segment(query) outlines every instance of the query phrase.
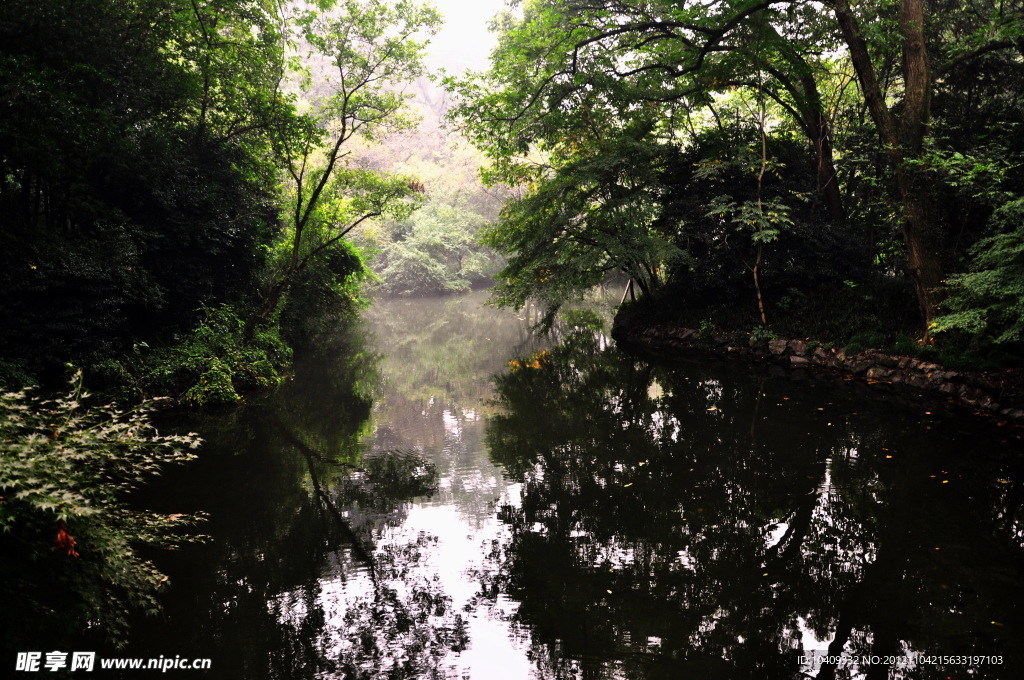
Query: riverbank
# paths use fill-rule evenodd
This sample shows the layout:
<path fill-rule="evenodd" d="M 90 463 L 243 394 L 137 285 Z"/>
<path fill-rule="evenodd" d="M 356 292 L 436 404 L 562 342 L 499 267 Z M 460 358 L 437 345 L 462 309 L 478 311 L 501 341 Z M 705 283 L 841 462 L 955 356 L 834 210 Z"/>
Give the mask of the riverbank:
<path fill-rule="evenodd" d="M 951 370 L 934 362 L 871 350 L 851 352 L 842 347 L 827 347 L 813 341 L 781 338 L 760 338 L 748 332 L 703 332 L 696 329 L 662 323 L 649 323 L 635 316 L 618 314 L 613 323 L 612 336 L 621 347 L 660 358 L 677 359 L 696 354 L 709 354 L 771 364 L 791 370 L 826 371 L 869 384 L 916 392 L 949 400 L 967 407 L 1018 423 L 1024 423 L 1024 368 L 985 372 Z"/>

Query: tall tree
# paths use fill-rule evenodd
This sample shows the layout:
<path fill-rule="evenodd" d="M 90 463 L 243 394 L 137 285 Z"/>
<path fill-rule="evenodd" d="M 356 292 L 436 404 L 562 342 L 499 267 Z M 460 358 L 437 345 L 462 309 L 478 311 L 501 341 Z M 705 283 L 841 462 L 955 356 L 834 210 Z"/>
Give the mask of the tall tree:
<path fill-rule="evenodd" d="M 275 174 L 265 135 L 283 58 L 274 3 L 257 0 L 143 0 L 131 4 L 101 0 L 36 3 L 13 0 L 0 6 L 0 232 L 7 245 L 0 254 L 0 312 L 7 321 L 0 333 L 0 356 L 29 364 L 83 362 L 192 323 L 200 305 L 241 300 L 251 289 L 276 220 L 272 197 Z"/>
<path fill-rule="evenodd" d="M 1015 4 L 965 8 L 953 1 L 953 22 L 930 22 L 925 0 L 900 0 L 895 18 L 890 5 L 863 3 L 853 10 L 846 0 L 831 1 L 831 16 L 812 3 L 788 0 L 733 0 L 723 3 L 682 5 L 658 0 L 640 5 L 612 0 L 571 0 L 562 4 L 542 0 L 525 5 L 522 20 L 505 19 L 493 69 L 476 80 L 461 83 L 465 104 L 460 111 L 493 159 L 504 180 L 513 182 L 524 165 L 510 159 L 525 157 L 531 149 L 551 150 L 566 142 L 591 117 L 614 117 L 627 120 L 655 105 L 668 121 L 705 109 L 722 126 L 716 107 L 734 89 L 752 90 L 774 102 L 774 120 L 795 126 L 810 144 L 816 168 L 815 190 L 835 221 L 844 221 L 847 213 L 836 167 L 831 117 L 823 88 L 849 60 L 860 86 L 862 101 L 878 134 L 878 151 L 891 171 L 893 193 L 898 196 L 907 271 L 916 291 L 922 320 L 927 328 L 936 312 L 938 289 L 946 273 L 947 245 L 923 159 L 937 80 L 956 68 L 993 52 L 1021 47 L 1020 8 Z M 869 32 L 861 27 L 876 19 Z"/>
<path fill-rule="evenodd" d="M 878 77 L 869 42 L 854 11 L 846 0 L 832 0 L 833 10 L 859 81 L 863 98 L 897 178 L 904 216 L 903 232 L 909 269 L 927 332 L 937 311 L 938 289 L 946 273 L 941 228 L 932 206 L 935 198 L 918 164 L 931 119 L 931 104 L 936 79 L 954 67 L 992 51 L 1016 48 L 1020 40 L 1021 10 L 1020 6 L 991 8 L 990 19 L 969 26 L 970 34 L 938 35 L 929 54 L 925 0 L 900 0 L 898 10 L 899 61 L 902 71 L 902 93 L 897 106 L 890 106 Z M 876 52 L 885 52 L 885 44 L 874 46 Z"/>
<path fill-rule="evenodd" d="M 274 281 L 265 298 L 263 317 L 269 316 L 298 277 L 317 259 L 326 257 L 355 228 L 373 217 L 406 215 L 411 205 L 403 199 L 416 195 L 418 186 L 411 180 L 357 167 L 350 163 L 350 144 L 359 139 L 370 140 L 411 125 L 402 108 L 409 97 L 399 89 L 423 74 L 422 54 L 428 36 L 439 28 L 441 17 L 433 8 L 404 0 L 392 4 L 382 0 L 346 0 L 300 11 L 293 17 L 294 35 L 310 52 L 329 61 L 329 71 L 305 76 L 309 111 L 295 119 L 283 119 L 273 138 L 285 167 L 287 178 L 286 228 L 280 246 Z M 312 75 L 325 77 L 330 94 L 318 98 L 310 87 Z"/>

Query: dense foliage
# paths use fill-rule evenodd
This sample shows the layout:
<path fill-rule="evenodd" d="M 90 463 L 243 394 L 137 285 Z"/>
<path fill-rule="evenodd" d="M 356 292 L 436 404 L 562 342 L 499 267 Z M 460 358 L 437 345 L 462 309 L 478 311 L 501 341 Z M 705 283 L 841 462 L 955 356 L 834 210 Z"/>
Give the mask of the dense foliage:
<path fill-rule="evenodd" d="M 109 406 L 85 405 L 79 372 L 71 395 L 48 403 L 19 389 L 35 380 L 41 393 L 64 377 L 69 363 L 83 367 L 90 384 L 129 402 L 167 394 L 190 406 L 235 404 L 243 391 L 277 384 L 296 344 L 356 308 L 365 265 L 349 234 L 375 220 L 407 218 L 418 204 L 415 179 L 355 162 L 353 149 L 412 126 L 403 86 L 422 74 L 422 50 L 441 19 L 433 8 L 404 0 L 319 0 L 314 3 L 279 3 L 266 0 L 59 0 L 41 3 L 14 0 L 0 5 L 0 280 L 0 531 L 5 632 L 24 619 L 59 619 L 75 632 L 90 620 L 115 639 L 123 634 L 131 609 L 154 610 L 163 575 L 138 552 L 140 547 L 168 545 L 169 531 L 192 520 L 184 515 L 159 515 L 130 508 L 123 496 L 164 464 L 190 459 L 196 437 L 162 437 L 148 424 L 146 408 L 126 413 Z"/>
<path fill-rule="evenodd" d="M 350 147 L 411 126 L 400 86 L 421 74 L 421 49 L 440 20 L 435 10 L 409 2 L 388 3 L 377 0 L 285 5 L 262 0 L 29 2 L 13 1 L 0 10 L 0 231 L 6 245 L 0 254 L 0 361 L 9 377 L 34 375 L 51 382 L 63 373 L 66 361 L 85 366 L 93 385 L 134 383 L 145 392 L 193 393 L 192 402 L 228 401 L 232 392 L 276 377 L 286 355 L 265 345 L 269 335 L 301 336 L 324 310 L 352 310 L 364 264 L 348 235 L 357 227 L 388 216 L 406 218 L 416 204 L 413 178 L 354 164 Z M 218 327 L 206 309 L 242 321 L 243 328 L 224 329 L 214 345 L 231 343 L 259 364 L 256 377 L 221 351 L 196 355 L 194 340 Z M 202 395 L 200 376 L 217 374 L 218 394 Z"/>
<path fill-rule="evenodd" d="M 421 192 L 422 207 L 410 216 L 384 221 L 378 230 L 362 230 L 357 241 L 369 252 L 375 253 L 370 266 L 380 280 L 377 291 L 390 296 L 434 295 L 459 292 L 490 283 L 501 264 L 492 249 L 480 243 L 479 237 L 483 229 L 496 221 L 505 191 L 489 191 L 482 186 L 477 171 L 483 157 L 459 135 L 442 124 L 448 106 L 444 91 L 425 77 L 415 83 L 415 96 L 409 107 L 420 119 L 416 128 L 390 137 L 364 157 L 376 167 L 389 167 L 417 178 L 416 188 Z"/>
<path fill-rule="evenodd" d="M 896 3 L 803 2 L 635 3 L 534 0 L 498 20 L 499 42 L 490 71 L 447 81 L 461 98 L 454 115 L 489 157 L 488 179 L 521 188 L 487 238 L 510 257 L 499 294 L 510 305 L 533 297 L 555 307 L 616 269 L 629 277 L 663 316 L 754 326 L 764 325 L 846 341 L 851 333 L 868 330 L 884 334 L 945 332 L 952 342 L 1019 352 L 1017 290 L 1022 283 L 1011 246 L 1018 223 L 1005 217 L 1024 188 L 1019 158 L 1024 145 L 1021 140 L 1024 13 L 1017 3 L 972 5 L 902 0 Z M 792 323 L 795 315 L 822 322 Z"/>
<path fill-rule="evenodd" d="M 137 551 L 142 546 L 172 546 L 186 537 L 180 531 L 196 521 L 196 515 L 151 513 L 132 508 L 124 496 L 169 464 L 177 464 L 192 459 L 199 442 L 197 435 L 160 435 L 149 422 L 150 404 L 125 413 L 108 405 L 95 405 L 83 389 L 79 372 L 66 396 L 47 403 L 23 391 L 0 394 L 0 541 L 5 557 L 0 566 L 4 607 L 2 617 L 9 645 L 26 632 L 27 622 L 49 618 L 52 623 L 63 622 L 69 631 L 75 631 L 82 621 L 96 620 L 110 639 L 118 642 L 125 632 L 130 609 L 141 608 L 151 612 L 157 609 L 157 591 L 168 579 Z"/>

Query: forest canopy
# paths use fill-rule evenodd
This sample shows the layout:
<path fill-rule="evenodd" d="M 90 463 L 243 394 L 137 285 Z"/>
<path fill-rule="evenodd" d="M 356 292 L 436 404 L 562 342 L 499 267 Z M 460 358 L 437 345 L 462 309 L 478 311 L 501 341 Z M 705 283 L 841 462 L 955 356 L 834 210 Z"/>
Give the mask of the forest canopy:
<path fill-rule="evenodd" d="M 431 6 L 408 1 L 346 0 L 283 4 L 261 0 L 95 0 L 36 3 L 11 0 L 0 11 L 0 223 L 5 246 L 0 253 L 0 380 L 14 384 L 35 376 L 54 382 L 69 361 L 85 368 L 89 384 L 130 384 L 144 392 L 194 396 L 194 403 L 232 402 L 238 390 L 273 381 L 289 356 L 278 335 L 293 343 L 316 328 L 312 320 L 354 309 L 365 267 L 351 233 L 374 220 L 406 219 L 420 202 L 415 178 L 356 164 L 353 149 L 415 125 L 407 110 L 408 84 L 424 73 L 423 50 L 442 18 Z M 202 394 L 195 385 L 216 385 Z"/>
<path fill-rule="evenodd" d="M 532 0 L 496 20 L 499 41 L 489 71 L 447 80 L 460 97 L 454 116 L 489 158 L 488 179 L 521 188 L 487 238 L 510 257 L 498 293 L 510 305 L 536 297 L 555 307 L 617 270 L 636 283 L 657 315 L 694 322 L 704 320 L 846 341 L 852 330 L 942 340 L 986 352 L 1019 353 L 1023 343 L 1019 328 L 1020 252 L 1012 246 L 1020 222 L 1009 217 L 1024 185 L 1020 166 L 1024 20 L 1020 3 L 886 2 L 731 0 L 709 3 Z"/>

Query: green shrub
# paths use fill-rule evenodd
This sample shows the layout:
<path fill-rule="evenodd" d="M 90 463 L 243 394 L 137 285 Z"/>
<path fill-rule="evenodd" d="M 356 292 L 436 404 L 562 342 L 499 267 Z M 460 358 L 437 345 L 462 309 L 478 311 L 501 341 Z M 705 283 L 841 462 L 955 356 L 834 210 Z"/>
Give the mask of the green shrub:
<path fill-rule="evenodd" d="M 209 365 L 208 369 L 202 374 L 197 382 L 185 392 L 182 398 L 183 403 L 193 406 L 206 406 L 227 405 L 236 403 L 240 398 L 232 382 L 232 373 L 230 367 L 219 359 L 212 359 Z"/>
<path fill-rule="evenodd" d="M 896 354 L 905 355 L 914 355 L 918 353 L 918 343 L 915 342 L 913 338 L 903 335 L 898 338 L 894 344 L 893 349 Z"/>
<path fill-rule="evenodd" d="M 779 335 L 767 327 L 760 325 L 753 328 L 750 332 L 750 336 L 757 341 L 765 341 L 778 339 Z"/>
<path fill-rule="evenodd" d="M 950 295 L 943 304 L 948 313 L 934 319 L 931 329 L 937 334 L 958 331 L 973 336 L 973 344 L 977 347 L 992 345 L 1011 351 L 1019 351 L 1024 345 L 1024 197 L 1007 203 L 994 213 L 990 223 L 999 233 L 981 240 L 971 248 L 971 260 L 968 271 L 951 277 L 948 281 Z"/>
<path fill-rule="evenodd" d="M 0 385 L 34 385 L 35 381 L 17 364 L 5 361 L 0 361 Z"/>
<path fill-rule="evenodd" d="M 597 332 L 603 329 L 604 323 L 600 316 L 595 311 L 584 309 L 569 309 L 561 312 L 561 319 L 569 328 L 587 330 Z"/>
<path fill-rule="evenodd" d="M 108 405 L 89 405 L 78 371 L 66 396 L 46 402 L 24 390 L 0 393 L 0 549 L 5 558 L 0 564 L 0 623 L 5 630 L 24 632 L 28 621 L 45 621 L 47 625 L 65 625 L 69 631 L 81 630 L 87 621 L 98 623 L 106 635 L 115 642 L 123 639 L 131 610 L 157 611 L 157 592 L 167 580 L 152 563 L 138 555 L 139 546 L 172 546 L 184 540 L 181 528 L 195 523 L 199 517 L 179 514 L 165 515 L 129 508 L 124 497 L 165 465 L 190 460 L 200 441 L 196 435 L 161 436 L 149 422 L 150 403 L 127 413 Z"/>
<path fill-rule="evenodd" d="M 886 337 L 881 333 L 873 331 L 863 331 L 852 336 L 847 344 L 848 349 L 852 344 L 863 349 L 880 349 L 887 345 Z"/>
<path fill-rule="evenodd" d="M 160 349 L 144 359 L 146 367 L 143 382 L 151 390 L 179 395 L 184 403 L 195 406 L 232 404 L 239 400 L 239 392 L 273 385 L 280 381 L 278 369 L 286 365 L 291 357 L 291 350 L 282 341 L 276 323 L 248 329 L 236 310 L 227 305 L 204 309 L 204 318 L 192 332 L 178 339 L 172 346 Z"/>

